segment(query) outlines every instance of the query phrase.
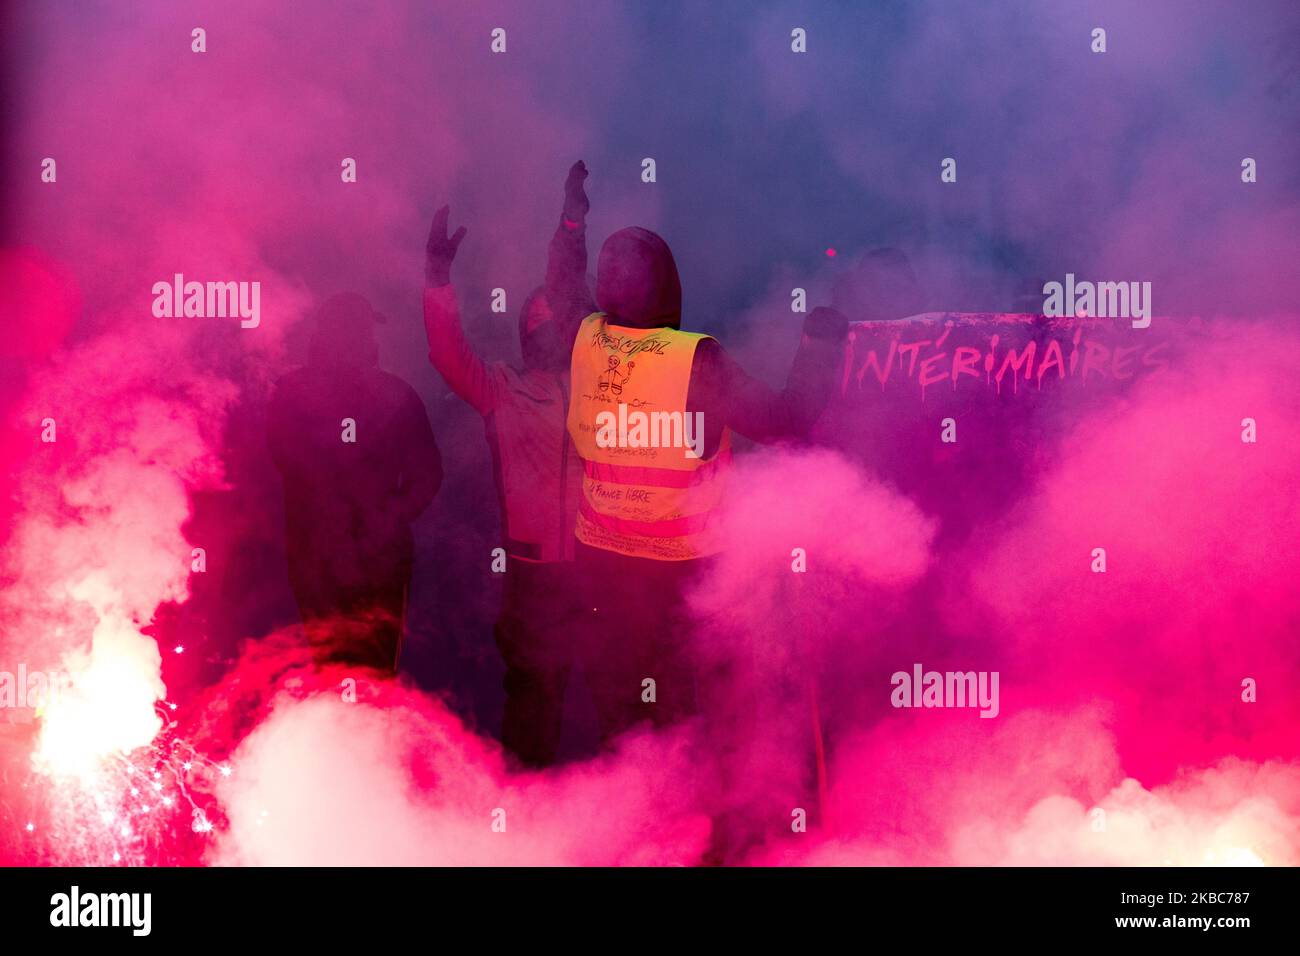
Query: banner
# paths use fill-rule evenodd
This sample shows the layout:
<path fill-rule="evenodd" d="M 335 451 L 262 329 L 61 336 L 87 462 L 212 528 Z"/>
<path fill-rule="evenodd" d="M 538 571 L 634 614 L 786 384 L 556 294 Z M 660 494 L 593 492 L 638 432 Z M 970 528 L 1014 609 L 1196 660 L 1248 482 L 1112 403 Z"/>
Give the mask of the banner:
<path fill-rule="evenodd" d="M 851 326 L 836 393 L 817 428 L 817 436 L 911 496 L 928 511 L 944 518 L 945 533 L 958 535 L 981 516 L 1003 511 L 1013 504 L 1064 435 L 1077 421 L 1117 400 L 1143 381 L 1177 372 L 1180 354 L 1197 338 L 1200 321 L 1157 317 L 1147 328 L 1134 328 L 1129 319 L 1051 318 L 1033 313 L 925 313 L 904 320 L 855 323 Z"/>
<path fill-rule="evenodd" d="M 851 327 L 840 394 L 871 390 L 911 393 L 921 400 L 939 389 L 974 391 L 979 388 L 1019 393 L 1022 389 L 1121 384 L 1159 373 L 1170 363 L 1170 320 L 1162 320 L 1147 328 L 1133 328 L 1129 319 L 1050 318 L 1040 315 L 1005 313 L 928 313 L 897 321 L 856 323 Z"/>

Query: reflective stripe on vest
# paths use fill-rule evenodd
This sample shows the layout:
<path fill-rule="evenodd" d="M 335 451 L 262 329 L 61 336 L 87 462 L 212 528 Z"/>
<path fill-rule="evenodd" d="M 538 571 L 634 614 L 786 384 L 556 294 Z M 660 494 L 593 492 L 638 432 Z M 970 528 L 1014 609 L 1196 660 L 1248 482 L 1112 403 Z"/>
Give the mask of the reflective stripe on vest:
<path fill-rule="evenodd" d="M 583 465 L 583 493 L 576 526 L 577 539 L 590 546 L 655 560 L 687 560 L 719 551 L 717 514 L 730 464 L 730 432 L 724 427 L 719 451 L 712 459 L 697 458 L 693 449 L 703 447 L 702 415 L 688 416 L 685 409 L 695 348 L 706 336 L 667 328 L 635 329 L 612 325 L 599 312 L 583 320 L 572 351 L 568 428 Z"/>

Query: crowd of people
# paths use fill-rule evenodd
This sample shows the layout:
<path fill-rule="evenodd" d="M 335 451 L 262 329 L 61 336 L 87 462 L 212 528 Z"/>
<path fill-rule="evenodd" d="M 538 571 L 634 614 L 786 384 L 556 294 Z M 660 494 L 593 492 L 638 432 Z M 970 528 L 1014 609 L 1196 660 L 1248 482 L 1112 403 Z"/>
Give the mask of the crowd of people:
<path fill-rule="evenodd" d="M 712 673 L 695 650 L 685 594 L 723 547 L 718 518 L 727 498 L 733 431 L 754 441 L 797 440 L 808 433 L 834 389 L 849 321 L 841 311 L 823 306 L 808 312 L 784 389 L 777 390 L 747 373 L 713 336 L 683 330 L 681 282 L 671 249 L 661 236 L 641 227 L 624 228 L 607 237 L 598 254 L 594 292 L 588 285 L 586 166 L 579 161 L 568 171 L 559 222 L 549 243 L 544 282 L 525 299 L 518 315 L 521 362 L 484 361 L 464 336 L 452 269 L 466 228 L 449 233 L 449 207 L 435 213 L 427 243 L 423 309 L 431 363 L 453 392 L 483 417 L 501 514 L 504 587 L 494 638 L 506 668 L 502 744 L 525 767 L 545 767 L 557 759 L 566 687 L 575 667 L 585 675 L 604 743 L 645 720 L 664 727 L 710 708 Z M 318 311 L 308 363 L 280 381 L 270 413 L 270 450 L 285 484 L 289 575 L 308 639 L 323 659 L 394 671 L 398 664 L 413 554 L 411 522 L 434 500 L 444 469 L 423 404 L 409 384 L 379 368 L 374 326 L 385 321 L 360 295 L 344 293 L 328 299 Z M 602 415 L 626 417 L 629 410 L 702 423 L 702 442 L 682 447 L 658 442 L 607 440 L 598 426 Z"/>

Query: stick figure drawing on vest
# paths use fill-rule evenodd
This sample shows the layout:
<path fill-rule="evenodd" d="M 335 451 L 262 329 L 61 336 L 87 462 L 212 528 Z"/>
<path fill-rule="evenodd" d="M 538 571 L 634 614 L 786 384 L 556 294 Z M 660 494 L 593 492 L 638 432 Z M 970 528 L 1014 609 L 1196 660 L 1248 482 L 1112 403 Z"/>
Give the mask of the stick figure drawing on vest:
<path fill-rule="evenodd" d="M 601 395 L 608 394 L 621 395 L 623 386 L 630 377 L 631 371 L 635 366 L 635 362 L 627 362 L 626 372 L 620 371 L 620 359 L 616 356 L 609 356 L 607 369 L 600 377 L 598 384 L 598 390 Z"/>

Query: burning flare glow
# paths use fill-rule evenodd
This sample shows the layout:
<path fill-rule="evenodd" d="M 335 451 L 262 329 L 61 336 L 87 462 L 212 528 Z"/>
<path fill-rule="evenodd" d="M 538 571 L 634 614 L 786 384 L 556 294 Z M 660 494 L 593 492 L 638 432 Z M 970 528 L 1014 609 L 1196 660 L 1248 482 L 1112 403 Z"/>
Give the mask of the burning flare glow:
<path fill-rule="evenodd" d="M 59 776 L 95 774 L 104 758 L 150 745 L 164 725 L 154 706 L 167 692 L 160 678 L 160 657 L 155 640 L 143 634 L 122 610 L 120 596 L 102 576 L 92 574 L 67 590 L 72 599 L 90 604 L 97 616 L 89 651 L 73 650 L 64 657 L 64 665 L 72 679 L 71 686 L 51 696 L 44 709 L 34 761 L 37 769 Z"/>

